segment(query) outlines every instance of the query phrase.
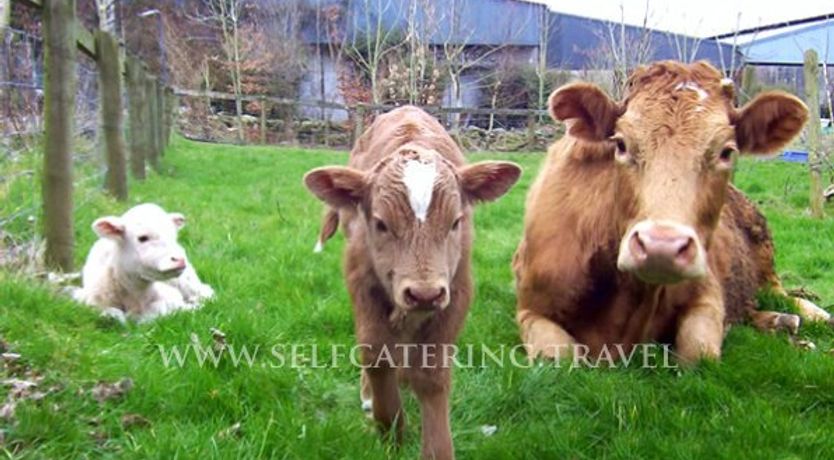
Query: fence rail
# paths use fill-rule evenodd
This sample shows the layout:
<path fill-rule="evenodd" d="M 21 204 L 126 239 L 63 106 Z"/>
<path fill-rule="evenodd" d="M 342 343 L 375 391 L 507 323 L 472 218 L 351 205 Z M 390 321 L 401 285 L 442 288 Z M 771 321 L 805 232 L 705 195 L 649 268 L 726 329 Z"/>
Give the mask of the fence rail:
<path fill-rule="evenodd" d="M 285 105 L 343 110 L 350 113 L 361 110 L 378 112 L 391 110 L 401 106 L 388 104 L 374 104 L 360 103 L 349 105 L 328 101 L 280 98 L 266 95 L 241 95 L 241 101 L 248 102 L 266 101 L 278 105 Z M 547 116 L 547 110 L 533 109 L 484 108 L 428 106 L 420 107 L 430 113 L 438 115 L 453 114 L 491 115 L 502 116 Z M 175 94 L 179 96 L 209 98 L 214 100 L 235 101 L 237 97 L 231 93 L 212 91 L 202 91 L 174 88 Z"/>

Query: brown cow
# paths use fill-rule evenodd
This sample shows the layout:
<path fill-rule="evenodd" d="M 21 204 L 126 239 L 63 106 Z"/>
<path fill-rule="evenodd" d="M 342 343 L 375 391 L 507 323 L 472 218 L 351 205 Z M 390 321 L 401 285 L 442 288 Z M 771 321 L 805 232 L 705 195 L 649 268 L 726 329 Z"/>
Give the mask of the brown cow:
<path fill-rule="evenodd" d="M 732 85 L 716 69 L 703 62 L 687 65 L 675 62 L 661 62 L 636 70 L 629 80 L 624 101 L 615 103 L 597 87 L 583 83 L 568 84 L 549 97 L 549 109 L 554 119 L 568 123 L 568 134 L 552 145 L 544 165 L 528 196 L 524 235 L 513 262 L 518 292 L 517 322 L 529 355 L 558 358 L 584 344 L 593 355 L 630 349 L 634 344 L 649 341 L 673 343 L 682 362 L 719 357 L 726 326 L 747 318 L 762 329 L 798 328 L 798 316 L 756 311 L 756 291 L 767 287 L 784 294 L 773 266 L 773 244 L 764 218 L 749 200 L 728 182 L 737 152 L 771 153 L 781 148 L 800 131 L 809 114 L 800 99 L 782 92 L 764 93 L 739 110 L 733 107 Z M 809 302 L 795 298 L 802 316 L 814 319 L 828 319 L 828 313 Z"/>
<path fill-rule="evenodd" d="M 347 239 L 344 263 L 344 273 L 353 305 L 357 338 L 363 353 L 363 405 L 371 406 L 374 417 L 385 432 L 394 426 L 397 440 L 401 439 L 404 422 L 398 387 L 398 376 L 410 384 L 421 404 L 422 422 L 422 453 L 425 458 L 448 459 L 454 456 L 449 425 L 448 399 L 451 385 L 451 348 L 465 320 L 471 299 L 470 250 L 472 239 L 472 207 L 478 202 L 495 200 L 508 191 L 521 175 L 520 167 L 508 162 L 484 162 L 466 166 L 461 150 L 435 119 L 417 107 L 403 107 L 380 116 L 358 140 L 350 156 L 349 167 L 326 167 L 313 170 L 304 177 L 305 185 L 319 198 L 330 206 L 317 248 L 331 235 L 340 220 Z"/>

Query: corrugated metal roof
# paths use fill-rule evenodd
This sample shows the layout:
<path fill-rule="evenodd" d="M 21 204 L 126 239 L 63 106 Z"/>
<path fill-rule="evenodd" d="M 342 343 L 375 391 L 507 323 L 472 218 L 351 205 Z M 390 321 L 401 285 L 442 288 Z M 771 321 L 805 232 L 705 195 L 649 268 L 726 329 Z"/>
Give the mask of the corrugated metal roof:
<path fill-rule="evenodd" d="M 596 58 L 595 53 L 599 53 L 609 36 L 609 28 L 613 27 L 614 34 L 619 34 L 620 24 L 602 20 L 560 13 L 551 13 L 550 39 L 548 43 L 548 66 L 576 70 L 592 68 Z M 722 58 L 728 68 L 732 57 L 732 46 L 710 39 L 702 39 L 666 32 L 651 30 L 649 39 L 651 44 L 652 53 L 651 60 L 662 60 L 671 59 L 691 61 L 696 60 L 707 60 L 718 68 L 722 67 Z M 640 27 L 625 25 L 625 33 L 627 41 L 636 42 L 644 33 L 644 29 Z"/>
<path fill-rule="evenodd" d="M 746 58 L 746 62 L 758 65 L 803 65 L 803 53 L 808 49 L 815 49 L 821 61 L 825 60 L 829 64 L 834 65 L 834 19 L 820 23 L 797 28 L 793 27 L 762 38 L 754 38 L 746 44 L 740 46 Z"/>

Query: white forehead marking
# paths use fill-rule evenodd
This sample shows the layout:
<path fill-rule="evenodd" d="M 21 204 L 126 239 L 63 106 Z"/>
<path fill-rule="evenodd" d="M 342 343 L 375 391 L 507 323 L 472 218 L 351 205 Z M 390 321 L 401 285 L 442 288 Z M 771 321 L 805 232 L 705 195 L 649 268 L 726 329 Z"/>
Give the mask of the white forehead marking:
<path fill-rule="evenodd" d="M 694 82 L 689 81 L 684 83 L 679 83 L 676 85 L 675 90 L 688 90 L 695 91 L 698 95 L 700 100 L 702 101 L 708 97 L 707 92 Z"/>
<path fill-rule="evenodd" d="M 409 160 L 403 168 L 403 182 L 406 186 L 408 190 L 410 204 L 417 219 L 421 222 L 425 222 L 431 202 L 435 180 L 437 176 L 436 166 L 434 162 L 425 163 L 419 160 Z"/>

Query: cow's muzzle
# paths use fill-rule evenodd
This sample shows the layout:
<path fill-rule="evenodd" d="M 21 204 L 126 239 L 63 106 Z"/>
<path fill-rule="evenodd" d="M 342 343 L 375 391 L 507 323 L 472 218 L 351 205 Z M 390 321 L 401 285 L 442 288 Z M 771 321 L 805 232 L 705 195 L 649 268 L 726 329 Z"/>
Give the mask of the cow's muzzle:
<path fill-rule="evenodd" d="M 706 274 L 706 264 L 704 250 L 695 231 L 690 227 L 673 222 L 645 220 L 633 225 L 621 242 L 617 264 L 620 271 L 632 273 L 643 281 L 652 284 L 671 284 L 686 280 L 701 278 Z"/>
<path fill-rule="evenodd" d="M 408 310 L 434 311 L 444 309 L 449 303 L 448 287 L 444 284 L 436 283 L 408 283 L 403 289 L 401 296 Z"/>

